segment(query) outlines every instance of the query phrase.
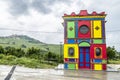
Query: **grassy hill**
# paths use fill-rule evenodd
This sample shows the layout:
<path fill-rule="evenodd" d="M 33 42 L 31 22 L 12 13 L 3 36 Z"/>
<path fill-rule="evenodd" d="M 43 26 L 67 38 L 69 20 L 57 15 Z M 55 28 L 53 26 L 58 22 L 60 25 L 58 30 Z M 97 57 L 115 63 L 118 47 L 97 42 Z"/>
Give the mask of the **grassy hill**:
<path fill-rule="evenodd" d="M 51 52 L 60 54 L 60 45 L 51 44 L 47 44 L 35 39 L 25 35 L 10 35 L 12 36 L 0 37 L 0 45 L 4 47 L 4 48 L 7 47 L 11 46 L 12 47 L 25 49 L 25 50 L 32 47 L 39 48 L 40 48 L 42 52 L 51 51 Z"/>

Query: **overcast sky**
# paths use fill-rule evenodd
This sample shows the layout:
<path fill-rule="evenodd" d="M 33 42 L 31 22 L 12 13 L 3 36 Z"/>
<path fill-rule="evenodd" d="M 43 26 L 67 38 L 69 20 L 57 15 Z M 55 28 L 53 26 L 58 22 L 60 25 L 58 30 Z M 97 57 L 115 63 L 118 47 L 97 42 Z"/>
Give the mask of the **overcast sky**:
<path fill-rule="evenodd" d="M 101 12 L 105 11 L 107 15 L 106 20 L 107 21 L 106 26 L 107 46 L 115 46 L 115 47 L 119 52 L 120 50 L 120 42 L 119 38 L 120 32 L 120 0 L 0 0 L 0 36 L 6 36 L 14 34 L 21 34 L 28 35 L 43 42 L 50 43 L 57 43 L 57 44 L 63 41 L 63 33 L 41 33 L 41 31 L 44 32 L 63 32 L 63 27 L 61 23 L 63 22 L 62 15 L 63 17 L 64 13 L 70 14 L 72 12 L 79 13 L 80 10 L 88 10 L 89 14 L 90 13 L 93 11 Z M 13 29 L 18 31 L 6 30 L 7 29 Z M 31 31 L 39 31 L 37 32 L 29 32 Z"/>

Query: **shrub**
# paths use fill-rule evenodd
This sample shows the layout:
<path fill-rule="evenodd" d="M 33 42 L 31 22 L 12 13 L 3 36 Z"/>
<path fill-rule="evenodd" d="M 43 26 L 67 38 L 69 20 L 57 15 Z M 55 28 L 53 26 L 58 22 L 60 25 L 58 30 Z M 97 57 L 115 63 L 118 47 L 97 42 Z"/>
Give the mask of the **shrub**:
<path fill-rule="evenodd" d="M 10 61 L 14 61 L 16 58 L 16 57 L 12 55 L 8 55 L 7 57 L 6 55 L 6 60 Z"/>
<path fill-rule="evenodd" d="M 4 54 L 0 54 L 0 59 L 2 59 L 6 56 Z"/>

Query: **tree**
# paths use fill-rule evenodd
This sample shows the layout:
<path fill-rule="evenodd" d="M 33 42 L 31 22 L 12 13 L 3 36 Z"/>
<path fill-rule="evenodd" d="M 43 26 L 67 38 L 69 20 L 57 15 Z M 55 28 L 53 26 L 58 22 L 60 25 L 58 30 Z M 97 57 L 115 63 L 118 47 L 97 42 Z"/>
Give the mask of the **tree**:
<path fill-rule="evenodd" d="M 8 47 L 6 47 L 5 50 L 6 55 L 12 55 L 18 57 L 23 57 L 25 54 L 24 50 L 23 50 L 20 48 Z"/>
<path fill-rule="evenodd" d="M 36 58 L 38 59 L 40 55 L 40 49 L 39 49 L 32 47 L 33 48 L 29 48 L 27 51 L 26 55 L 27 57 Z"/>
<path fill-rule="evenodd" d="M 24 50 L 23 50 L 20 48 L 19 48 L 15 50 L 15 54 L 16 52 L 15 56 L 18 57 L 23 57 L 25 54 Z"/>
<path fill-rule="evenodd" d="M 22 43 L 21 48 L 26 48 L 27 46 L 23 44 Z"/>
<path fill-rule="evenodd" d="M 0 46 L 0 54 L 4 54 L 4 50 L 2 46 Z"/>
<path fill-rule="evenodd" d="M 115 46 L 111 47 L 107 47 L 107 53 L 108 59 L 116 59 L 116 56 L 117 52 L 114 47 Z"/>
<path fill-rule="evenodd" d="M 9 46 L 5 48 L 5 54 L 8 55 L 14 55 L 15 49 L 16 48 L 12 47 Z"/>

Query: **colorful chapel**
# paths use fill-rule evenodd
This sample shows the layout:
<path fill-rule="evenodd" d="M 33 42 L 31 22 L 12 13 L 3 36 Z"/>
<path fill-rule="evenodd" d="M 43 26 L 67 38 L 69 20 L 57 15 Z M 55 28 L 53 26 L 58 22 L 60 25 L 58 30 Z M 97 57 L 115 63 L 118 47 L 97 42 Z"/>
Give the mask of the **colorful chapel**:
<path fill-rule="evenodd" d="M 94 11 L 90 14 L 86 11 L 88 10 L 81 10 L 80 13 L 76 14 L 77 13 L 73 12 L 69 15 L 70 14 L 64 14 L 63 18 L 64 20 L 63 27 L 64 25 L 64 69 L 80 69 L 97 70 L 106 70 L 107 55 L 106 54 L 106 44 L 105 27 L 105 19 L 106 15 L 105 12 L 98 13 Z"/>

